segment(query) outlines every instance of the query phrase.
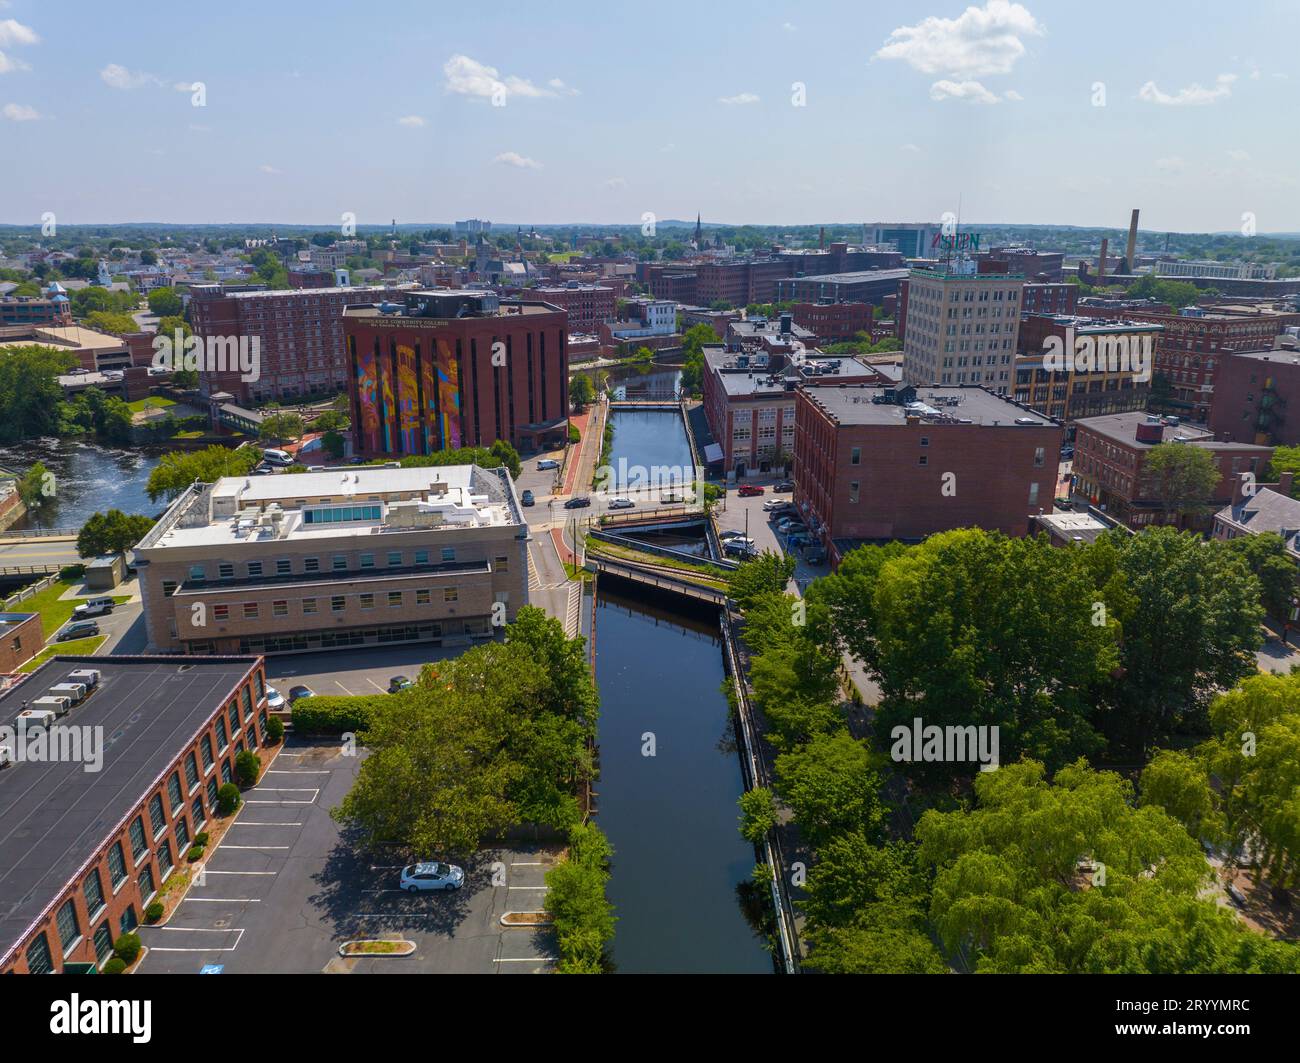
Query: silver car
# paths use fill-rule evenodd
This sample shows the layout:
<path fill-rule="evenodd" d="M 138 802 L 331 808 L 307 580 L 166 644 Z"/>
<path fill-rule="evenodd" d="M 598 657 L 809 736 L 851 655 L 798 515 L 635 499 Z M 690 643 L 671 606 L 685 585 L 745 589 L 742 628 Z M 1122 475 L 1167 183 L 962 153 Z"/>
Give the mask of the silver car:
<path fill-rule="evenodd" d="M 400 889 L 414 893 L 423 890 L 457 890 L 463 885 L 465 874 L 462 868 L 444 862 L 430 861 L 413 864 L 403 868 L 400 881 Z"/>

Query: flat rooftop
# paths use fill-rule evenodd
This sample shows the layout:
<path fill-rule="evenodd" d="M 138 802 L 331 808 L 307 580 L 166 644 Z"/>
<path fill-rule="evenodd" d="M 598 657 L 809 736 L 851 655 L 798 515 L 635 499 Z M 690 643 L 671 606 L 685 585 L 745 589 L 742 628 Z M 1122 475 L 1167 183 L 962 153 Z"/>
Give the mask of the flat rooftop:
<path fill-rule="evenodd" d="M 897 281 L 907 278 L 912 271 L 901 269 L 865 270 L 779 279 L 782 283 L 797 282 L 802 283 L 806 282 L 850 284 L 872 281 Z"/>
<path fill-rule="evenodd" d="M 0 956 L 7 954 L 128 814 L 149 793 L 159 777 L 214 712 L 226 701 L 258 660 L 257 656 L 217 658 L 173 657 L 53 657 L 24 682 L 0 696 L 0 722 L 11 728 L 24 703 L 35 699 L 82 667 L 101 671 L 100 686 L 58 723 L 103 729 L 102 764 L 99 772 L 85 771 L 83 762 L 16 762 L 0 772 Z"/>
<path fill-rule="evenodd" d="M 804 389 L 804 396 L 822 409 L 840 425 L 903 425 L 909 413 L 919 413 L 923 423 L 1013 427 L 1020 421 L 1028 427 L 1057 427 L 1051 419 L 975 385 L 915 386 L 915 402 L 907 406 L 873 400 L 884 397 L 887 388 L 881 385 L 822 386 Z"/>

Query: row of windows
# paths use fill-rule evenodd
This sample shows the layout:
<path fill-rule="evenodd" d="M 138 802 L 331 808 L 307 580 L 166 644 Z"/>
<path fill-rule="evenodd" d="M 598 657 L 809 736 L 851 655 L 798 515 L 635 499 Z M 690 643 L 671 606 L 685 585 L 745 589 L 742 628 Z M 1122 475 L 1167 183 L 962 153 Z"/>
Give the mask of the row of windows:
<path fill-rule="evenodd" d="M 294 575 L 293 559 L 276 559 L 270 569 L 262 560 L 250 560 L 245 565 L 245 573 L 248 578 L 258 578 L 272 573 L 278 576 Z M 298 572 L 305 574 L 322 572 L 322 559 L 318 557 L 303 557 Z M 233 562 L 218 562 L 217 567 L 217 580 L 233 580 L 235 576 L 235 566 Z M 402 550 L 386 551 L 385 558 L 387 567 L 404 567 L 406 556 Z M 196 583 L 207 582 L 207 565 L 195 564 L 189 568 L 189 581 Z M 334 554 L 330 560 L 330 571 L 348 571 L 350 567 L 348 554 Z M 376 568 L 376 554 L 369 552 L 359 554 L 358 565 L 361 570 Z M 430 565 L 430 550 L 422 549 L 413 552 L 414 566 Z M 442 547 L 439 553 L 440 561 L 446 563 L 457 561 L 455 547 Z M 167 588 L 175 589 L 176 583 L 172 581 L 164 581 L 164 589 L 168 594 Z"/>
<path fill-rule="evenodd" d="M 237 609 L 241 618 L 245 620 L 258 620 L 263 616 L 262 607 L 268 603 L 246 602 L 237 605 L 219 604 L 212 606 L 214 621 L 221 623 L 231 620 L 232 611 Z M 320 611 L 322 599 L 314 597 L 291 600 L 299 605 L 300 615 L 317 615 Z M 270 602 L 270 616 L 277 618 L 289 617 L 290 613 L 291 599 L 281 599 Z M 405 603 L 406 591 L 389 591 L 382 596 L 388 608 L 401 608 Z M 376 608 L 376 601 L 381 595 L 369 592 L 356 595 L 360 609 L 367 610 Z M 328 598 L 330 612 L 338 613 L 346 611 L 348 595 L 333 595 Z M 426 587 L 413 591 L 416 606 L 427 606 L 432 604 L 432 591 Z M 458 602 L 458 587 L 442 587 L 442 602 L 447 603 Z"/>

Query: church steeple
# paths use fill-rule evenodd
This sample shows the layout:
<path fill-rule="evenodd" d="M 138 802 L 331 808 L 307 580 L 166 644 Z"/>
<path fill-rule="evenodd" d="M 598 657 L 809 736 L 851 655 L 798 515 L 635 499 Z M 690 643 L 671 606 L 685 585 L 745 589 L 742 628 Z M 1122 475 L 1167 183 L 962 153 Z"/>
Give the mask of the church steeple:
<path fill-rule="evenodd" d="M 697 222 L 694 234 L 694 241 L 697 248 L 702 246 L 702 238 L 701 215 L 697 213 Z"/>

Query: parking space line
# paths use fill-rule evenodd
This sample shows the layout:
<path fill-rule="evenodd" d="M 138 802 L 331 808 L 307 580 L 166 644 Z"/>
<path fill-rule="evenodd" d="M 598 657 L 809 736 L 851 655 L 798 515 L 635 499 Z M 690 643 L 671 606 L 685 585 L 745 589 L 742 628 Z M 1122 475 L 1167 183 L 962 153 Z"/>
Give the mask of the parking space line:
<path fill-rule="evenodd" d="M 277 827 L 302 826 L 303 822 L 270 822 L 248 821 L 237 820 L 229 826 L 235 827 L 238 826 L 268 826 Z"/>
<path fill-rule="evenodd" d="M 291 846 L 249 845 L 223 845 L 219 849 L 240 850 L 289 850 Z"/>
<path fill-rule="evenodd" d="M 385 689 L 368 677 L 366 677 L 366 681 L 370 683 L 376 690 L 382 693 L 388 693 Z"/>
<path fill-rule="evenodd" d="M 333 773 L 327 770 L 294 769 L 290 770 L 284 770 L 270 769 L 263 774 L 324 774 L 328 775 Z"/>
<path fill-rule="evenodd" d="M 547 862 L 537 861 L 535 862 L 515 862 L 510 865 L 512 867 L 545 866 Z"/>
<path fill-rule="evenodd" d="M 235 931 L 238 935 L 234 945 L 227 947 L 216 947 L 208 948 L 151 946 L 149 951 L 166 952 L 231 952 L 236 950 L 242 938 L 244 928 L 213 929 L 207 928 L 168 927 L 157 928 L 165 930 L 178 930 L 194 932 L 230 933 Z"/>
<path fill-rule="evenodd" d="M 545 890 L 549 888 L 545 885 L 535 886 L 518 885 L 520 886 L 509 886 L 506 888 L 513 890 Z"/>
<path fill-rule="evenodd" d="M 186 897 L 179 903 L 260 903 L 261 898 L 206 898 Z"/>
<path fill-rule="evenodd" d="M 246 871 L 205 869 L 205 875 L 236 875 L 259 876 L 273 876 L 279 873 L 272 871 Z"/>
<path fill-rule="evenodd" d="M 254 792 L 266 793 L 275 792 L 303 792 L 320 793 L 318 788 L 305 787 L 297 788 L 275 788 L 257 787 Z"/>
<path fill-rule="evenodd" d="M 245 804 L 274 805 L 310 805 L 315 803 L 311 800 L 264 800 L 245 799 Z"/>
<path fill-rule="evenodd" d="M 512 962 L 546 963 L 555 962 L 556 957 L 552 956 L 538 956 L 536 957 L 521 957 L 517 958 L 511 957 L 501 957 L 492 959 L 494 963 L 514 963 Z"/>

